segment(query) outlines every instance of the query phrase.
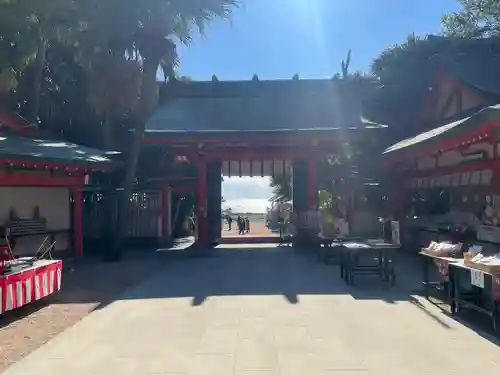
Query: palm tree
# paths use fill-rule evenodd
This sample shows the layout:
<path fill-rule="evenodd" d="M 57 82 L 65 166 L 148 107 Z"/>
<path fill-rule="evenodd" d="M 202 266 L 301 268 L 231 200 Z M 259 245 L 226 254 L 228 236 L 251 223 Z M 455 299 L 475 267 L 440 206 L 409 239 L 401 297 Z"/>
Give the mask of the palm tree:
<path fill-rule="evenodd" d="M 137 29 L 135 42 L 139 53 L 142 58 L 143 67 L 142 82 L 135 125 L 133 142 L 127 165 L 127 169 L 123 183 L 124 191 L 124 202 L 128 196 L 135 179 L 135 175 L 145 129 L 145 125 L 152 112 L 157 100 L 157 91 L 156 76 L 158 67 L 163 61 L 163 66 L 172 66 L 172 71 L 178 60 L 174 38 L 178 38 L 183 43 L 191 43 L 193 27 L 204 33 L 209 23 L 216 18 L 226 18 L 230 15 L 232 10 L 237 4 L 237 0 L 207 0 L 203 2 L 171 1 L 167 2 L 158 0 L 155 9 L 150 9 L 146 17 L 137 17 L 141 22 L 142 26 Z"/>
<path fill-rule="evenodd" d="M 167 77 L 175 77 L 174 69 L 178 61 L 176 46 L 177 41 L 188 45 L 192 40 L 192 33 L 196 29 L 203 34 L 210 23 L 217 18 L 227 18 L 239 0 L 206 0 L 202 1 L 166 0 L 128 2 L 121 0 L 106 0 L 106 7 L 98 7 L 102 0 L 87 0 L 78 5 L 82 8 L 80 13 L 87 16 L 85 23 L 85 30 L 83 34 L 94 49 L 98 45 L 102 48 L 117 51 L 123 55 L 137 56 L 137 61 L 141 70 L 137 105 L 131 115 L 133 119 L 133 140 L 128 153 L 127 167 L 122 183 L 121 207 L 126 205 L 133 185 L 136 179 L 136 171 L 145 130 L 145 125 L 157 102 L 158 88 L 156 77 L 160 65 Z M 118 233 L 122 234 L 124 216 L 120 215 Z"/>
<path fill-rule="evenodd" d="M 74 10 L 74 2 L 70 0 L 48 0 L 44 1 L 32 0 L 21 1 L 17 0 L 3 0 L 0 4 L 0 26 L 4 37 L 6 32 L 12 46 L 17 51 L 15 66 L 25 68 L 30 64 L 32 68 L 32 90 L 28 108 L 28 120 L 34 123 L 38 123 L 38 116 L 43 76 L 46 60 L 47 49 L 51 40 L 59 40 L 65 37 L 70 30 L 77 24 L 76 14 Z"/>
<path fill-rule="evenodd" d="M 101 53 L 95 55 L 86 67 L 87 76 L 89 84 L 88 101 L 97 114 L 102 120 L 100 128 L 99 147 L 110 150 L 123 149 L 125 145 L 121 145 L 117 144 L 115 134 L 115 127 L 117 119 L 123 118 L 126 114 L 134 112 L 138 104 L 141 75 L 140 68 L 136 61 L 127 58 L 121 55 L 115 55 L 107 53 Z"/>

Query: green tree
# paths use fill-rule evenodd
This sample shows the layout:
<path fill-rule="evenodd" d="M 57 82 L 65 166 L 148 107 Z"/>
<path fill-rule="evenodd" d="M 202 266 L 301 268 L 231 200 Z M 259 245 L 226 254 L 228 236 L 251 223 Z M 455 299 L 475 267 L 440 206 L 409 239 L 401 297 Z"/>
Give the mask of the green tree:
<path fill-rule="evenodd" d="M 25 68 L 31 65 L 31 71 L 32 87 L 28 104 L 27 118 L 34 123 L 38 123 L 38 115 L 40 108 L 40 104 L 47 50 L 50 42 L 65 38 L 70 31 L 75 29 L 77 21 L 73 0 L 50 0 L 46 1 L 28 0 L 0 0 L 0 28 L 3 41 L 10 44 L 11 52 L 8 64 L 11 69 L 21 68 L 19 74 L 25 73 Z"/>
<path fill-rule="evenodd" d="M 180 76 L 178 79 L 177 77 L 178 81 L 183 82 L 193 82 L 193 79 L 191 77 L 187 76 Z"/>
<path fill-rule="evenodd" d="M 146 122 L 156 104 L 157 94 L 157 71 L 161 66 L 167 80 L 175 78 L 175 67 L 178 63 L 176 43 L 190 44 L 193 33 L 198 32 L 202 34 L 213 19 L 228 17 L 238 0 L 109 0 L 89 0 L 78 2 L 71 0 L 51 0 L 40 2 L 32 0 L 0 0 L 0 84 L 4 93 L 14 91 L 14 105 L 18 108 L 27 107 L 26 115 L 38 122 L 40 116 L 47 120 L 58 133 L 81 142 L 84 138 L 98 145 L 110 144 L 103 139 L 110 138 L 108 124 L 122 123 L 119 127 L 127 137 L 118 140 L 118 145 L 127 151 L 128 162 L 122 183 L 123 190 L 122 203 L 127 203 L 132 184 L 136 181 L 136 171 Z M 89 124 L 103 127 L 97 129 Z M 75 108 L 74 104 L 79 102 L 80 106 Z M 88 135 L 93 134 L 93 141 Z"/>
<path fill-rule="evenodd" d="M 77 49 L 72 45 L 56 41 L 52 41 L 48 46 L 46 53 L 44 71 L 40 95 L 40 108 L 38 112 L 40 130 L 52 136 L 58 136 L 68 140 L 93 146 L 97 145 L 96 129 L 100 121 L 86 101 L 88 94 L 89 82 L 83 68 L 74 58 Z M 32 73 L 34 68 L 31 64 L 20 77 L 19 86 L 13 98 L 15 104 L 22 110 L 22 104 L 32 96 Z"/>
<path fill-rule="evenodd" d="M 280 202 L 284 202 L 288 201 L 292 199 L 292 188 L 290 178 L 290 176 L 282 175 L 284 176 L 272 176 L 270 182 L 270 186 L 273 190 L 273 194 L 277 197 Z"/>
<path fill-rule="evenodd" d="M 91 63 L 86 66 L 85 70 L 87 74 L 88 84 L 88 94 L 87 98 L 88 102 L 94 110 L 96 114 L 101 120 L 99 127 L 99 141 L 98 146 L 104 149 L 126 149 L 126 145 L 120 145 L 121 137 L 117 137 L 117 127 L 119 120 L 134 112 L 137 108 L 139 97 L 139 90 L 141 79 L 141 73 L 139 64 L 134 60 L 128 59 L 122 55 L 114 55 L 105 53 L 94 56 Z"/>
<path fill-rule="evenodd" d="M 106 7 L 101 7 L 101 0 L 88 0 L 80 4 L 81 17 L 85 22 L 85 29 L 82 33 L 81 43 L 83 47 L 101 48 L 115 55 L 130 56 L 135 57 L 141 71 L 137 105 L 131 115 L 133 126 L 133 137 L 128 154 L 127 166 L 122 183 L 123 192 L 120 207 L 126 206 L 133 185 L 136 180 L 136 171 L 145 130 L 145 125 L 157 102 L 158 88 L 156 76 L 161 65 L 166 76 L 173 76 L 174 67 L 178 60 L 176 50 L 176 41 L 189 44 L 196 28 L 202 35 L 210 22 L 217 18 L 227 18 L 236 4 L 238 0 L 206 0 L 202 1 L 170 0 L 145 0 L 139 1 L 107 0 Z M 120 215 L 118 233 L 122 234 L 124 216 Z"/>
<path fill-rule="evenodd" d="M 392 142 L 406 137 L 415 134 L 416 130 L 413 126 L 423 96 L 428 89 L 430 83 L 429 79 L 434 76 L 429 61 L 432 56 L 440 52 L 442 44 L 436 41 L 430 41 L 425 37 L 420 37 L 410 33 L 403 42 L 390 47 L 382 51 L 374 60 L 371 66 L 371 72 L 378 79 L 380 87 L 367 104 L 365 110 L 367 117 L 373 121 L 391 126 L 391 136 L 388 142 Z"/>
<path fill-rule="evenodd" d="M 337 187 L 342 179 L 349 178 L 358 172 L 358 166 L 362 164 L 367 164 L 366 160 L 362 160 L 361 149 L 372 148 L 380 140 L 375 137 L 366 141 L 372 144 L 352 143 L 345 143 L 336 149 L 336 153 L 327 156 L 317 162 L 317 187 L 320 192 L 320 205 L 325 201 L 331 200 L 331 197 L 338 195 Z M 352 73 L 349 72 L 352 56 L 352 51 L 348 50 L 346 57 L 340 64 L 340 72 L 335 73 L 333 78 L 344 92 L 352 93 L 356 97 L 360 99 L 362 103 L 368 103 L 372 100 L 379 85 L 378 79 L 374 76 L 358 72 Z M 271 178 L 270 186 L 273 188 L 273 193 L 281 201 L 288 201 L 292 199 L 292 188 L 290 178 L 282 176 Z"/>
<path fill-rule="evenodd" d="M 500 2 L 497 0 L 456 0 L 463 7 L 457 12 L 446 14 L 442 17 L 442 25 L 444 34 L 449 35 L 469 38 L 486 37 L 499 35 L 500 31 Z"/>
<path fill-rule="evenodd" d="M 379 80 L 380 88 L 367 103 L 365 114 L 371 120 L 391 126 L 386 138 L 390 144 L 405 138 L 436 127 L 436 122 L 431 121 L 427 123 L 419 122 L 424 98 L 435 83 L 436 72 L 439 64 L 460 60 L 465 56 L 481 56 L 486 59 L 498 56 L 500 52 L 500 36 L 485 38 L 472 38 L 431 36 L 421 37 L 411 34 L 402 43 L 392 46 L 385 50 L 373 61 L 371 69 L 373 75 Z"/>

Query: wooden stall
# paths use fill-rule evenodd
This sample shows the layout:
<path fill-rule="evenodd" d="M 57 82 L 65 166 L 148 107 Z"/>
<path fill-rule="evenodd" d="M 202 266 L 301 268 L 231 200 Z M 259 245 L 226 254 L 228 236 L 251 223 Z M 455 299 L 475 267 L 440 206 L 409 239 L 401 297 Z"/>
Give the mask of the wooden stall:
<path fill-rule="evenodd" d="M 407 250 L 420 253 L 425 258 L 423 280 L 425 289 L 436 288 L 444 292 L 443 297 L 450 302 L 452 313 L 458 313 L 463 309 L 474 310 L 490 317 L 495 331 L 500 329 L 500 104 L 482 108 L 472 115 L 442 126 L 391 146 L 384 153 L 393 178 L 389 180 L 393 190 L 392 201 L 393 209 L 399 220 L 403 245 Z M 431 267 L 434 273 L 433 277 L 429 273 Z"/>
<path fill-rule="evenodd" d="M 458 232 L 466 234 L 469 238 L 500 244 L 500 184 L 500 105 L 484 108 L 471 116 L 442 126 L 391 146 L 385 152 L 386 160 L 390 169 L 393 207 L 395 213 L 401 220 L 407 243 L 417 249 L 428 244 L 431 239 L 435 240 L 447 238 Z"/>
<path fill-rule="evenodd" d="M 0 313 L 10 310 L 46 296 L 60 289 L 62 277 L 62 260 L 52 260 L 65 255 L 79 257 L 83 257 L 82 189 L 89 181 L 93 173 L 107 170 L 114 165 L 105 152 L 61 141 L 53 141 L 0 133 L 0 226 L 1 230 L 0 245 Z"/>

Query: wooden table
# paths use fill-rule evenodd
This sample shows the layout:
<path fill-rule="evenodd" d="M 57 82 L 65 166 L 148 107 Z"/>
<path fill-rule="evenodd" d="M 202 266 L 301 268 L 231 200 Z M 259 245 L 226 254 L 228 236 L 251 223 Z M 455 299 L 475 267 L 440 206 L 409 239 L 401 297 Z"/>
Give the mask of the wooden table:
<path fill-rule="evenodd" d="M 418 252 L 422 257 L 422 277 L 423 293 L 425 298 L 429 298 L 429 290 L 431 289 L 439 291 L 444 302 L 447 302 L 453 305 L 453 298 L 452 294 L 453 290 L 450 286 L 450 268 L 448 264 L 461 261 L 457 258 L 437 256 L 427 252 Z M 435 266 L 441 276 L 439 280 L 430 280 L 430 273 L 431 265 Z"/>
<path fill-rule="evenodd" d="M 340 259 L 340 254 L 337 248 L 336 243 L 336 236 L 324 235 L 323 233 L 319 233 L 317 236 L 319 246 L 318 247 L 318 258 L 322 263 L 328 264 L 331 259 Z"/>
<path fill-rule="evenodd" d="M 360 275 L 377 275 L 385 281 L 391 281 L 393 286 L 396 281 L 396 277 L 394 257 L 395 251 L 401 247 L 398 245 L 378 240 L 365 240 L 361 241 L 352 241 L 340 242 L 340 246 L 342 252 L 341 267 L 341 277 L 345 280 L 347 284 L 353 285 L 355 281 L 355 276 Z M 376 259 L 376 264 L 368 265 L 363 265 L 359 263 L 362 256 L 369 256 Z"/>
<path fill-rule="evenodd" d="M 359 237 L 344 237 L 336 235 L 325 235 L 320 232 L 317 236 L 319 245 L 318 248 L 318 259 L 327 265 L 331 259 L 341 262 L 342 250 L 342 244 L 345 242 L 354 242 L 363 241 L 363 239 Z"/>
<path fill-rule="evenodd" d="M 0 276 L 0 314 L 22 306 L 45 297 L 60 290 L 62 278 L 62 260 L 37 260 L 33 262 L 23 262 L 21 258 L 21 262 L 12 266 L 10 271 Z"/>
<path fill-rule="evenodd" d="M 452 289 L 451 293 L 453 301 L 452 308 L 452 313 L 457 314 L 464 309 L 472 310 L 483 314 L 490 317 L 493 329 L 497 334 L 500 330 L 500 275 L 476 269 L 464 264 L 463 259 L 449 264 L 450 270 L 450 281 Z"/>

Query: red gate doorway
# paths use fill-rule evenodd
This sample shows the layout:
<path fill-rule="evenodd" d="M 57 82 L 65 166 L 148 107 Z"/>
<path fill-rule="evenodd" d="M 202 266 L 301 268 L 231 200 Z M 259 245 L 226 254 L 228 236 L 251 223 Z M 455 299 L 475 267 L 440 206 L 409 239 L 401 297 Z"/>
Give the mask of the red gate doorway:
<path fill-rule="evenodd" d="M 222 229 L 219 243 L 277 243 L 281 242 L 280 229 L 279 225 L 271 225 L 271 210 L 273 194 L 271 186 L 271 177 L 277 178 L 291 182 L 292 164 L 290 160 L 276 160 L 250 159 L 248 160 L 222 160 L 221 171 L 223 178 L 223 206 L 227 206 L 223 212 Z M 241 195 L 245 193 L 249 196 Z M 266 194 L 265 199 L 262 194 Z"/>
<path fill-rule="evenodd" d="M 374 138 L 374 133 L 383 126 L 362 120 L 360 98 L 336 79 L 303 80 L 245 81 L 219 81 L 215 79 L 210 82 L 170 82 L 160 89 L 160 106 L 147 123 L 145 142 L 156 147 L 163 147 L 178 158 L 190 163 L 196 167 L 196 173 L 194 186 L 197 224 L 197 241 L 200 246 L 211 246 L 220 235 L 221 214 L 220 207 L 221 200 L 220 181 L 223 169 L 228 167 L 230 175 L 237 175 L 233 166 L 249 163 L 248 167 L 238 167 L 238 176 L 244 173 L 264 175 L 263 167 L 253 167 L 261 161 L 276 161 L 288 161 L 291 170 L 293 211 L 298 217 L 317 207 L 317 180 L 316 167 L 318 159 L 330 155 L 345 152 L 353 142 Z"/>

